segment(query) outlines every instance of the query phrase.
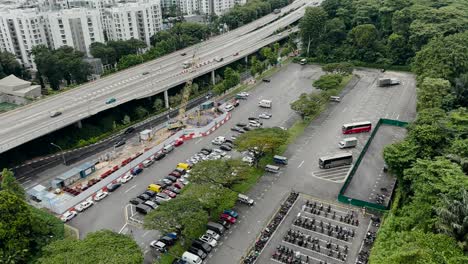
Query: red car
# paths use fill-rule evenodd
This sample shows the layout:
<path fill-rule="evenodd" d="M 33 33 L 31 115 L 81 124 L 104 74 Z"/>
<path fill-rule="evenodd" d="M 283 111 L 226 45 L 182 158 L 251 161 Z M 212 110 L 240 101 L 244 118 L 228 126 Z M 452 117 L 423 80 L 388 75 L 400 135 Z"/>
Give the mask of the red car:
<path fill-rule="evenodd" d="M 185 142 L 183 140 L 179 139 L 175 141 L 174 146 L 177 147 L 183 144 Z"/>
<path fill-rule="evenodd" d="M 232 217 L 227 214 L 224 214 L 224 213 L 220 215 L 220 219 L 228 222 L 231 224 L 237 223 L 235 222 L 237 221 L 236 218 Z"/>
<path fill-rule="evenodd" d="M 184 184 L 183 184 L 180 182 L 175 182 L 172 186 L 176 187 L 176 188 L 180 189 L 184 188 Z"/>
<path fill-rule="evenodd" d="M 169 175 L 173 176 L 177 178 L 180 178 L 181 177 L 181 173 L 179 171 L 175 170 L 173 171 L 169 174 Z"/>
<path fill-rule="evenodd" d="M 164 190 L 163 193 L 167 194 L 169 197 L 174 198 L 177 196 L 176 193 L 173 192 L 169 190 Z"/>

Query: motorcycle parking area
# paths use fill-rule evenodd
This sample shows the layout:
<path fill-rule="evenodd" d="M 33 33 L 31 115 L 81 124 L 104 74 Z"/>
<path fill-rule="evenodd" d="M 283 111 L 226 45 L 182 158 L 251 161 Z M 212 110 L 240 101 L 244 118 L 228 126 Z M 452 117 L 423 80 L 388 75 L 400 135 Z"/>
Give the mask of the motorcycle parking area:
<path fill-rule="evenodd" d="M 359 208 L 328 201 L 324 201 L 304 194 L 300 194 L 297 200 L 286 216 L 273 234 L 268 243 L 259 254 L 256 263 L 309 263 L 326 264 L 357 263 L 358 254 L 363 249 L 366 236 L 371 228 L 371 219 L 372 215 Z"/>

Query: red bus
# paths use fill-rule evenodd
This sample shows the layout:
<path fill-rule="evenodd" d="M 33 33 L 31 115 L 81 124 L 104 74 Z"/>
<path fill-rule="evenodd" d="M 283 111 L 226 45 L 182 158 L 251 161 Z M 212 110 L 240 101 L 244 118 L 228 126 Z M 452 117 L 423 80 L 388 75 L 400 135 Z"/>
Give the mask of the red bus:
<path fill-rule="evenodd" d="M 368 132 L 371 130 L 372 126 L 371 122 L 367 121 L 362 121 L 364 122 L 360 122 L 345 124 L 343 125 L 342 130 L 343 134 L 350 134 L 355 133 Z"/>

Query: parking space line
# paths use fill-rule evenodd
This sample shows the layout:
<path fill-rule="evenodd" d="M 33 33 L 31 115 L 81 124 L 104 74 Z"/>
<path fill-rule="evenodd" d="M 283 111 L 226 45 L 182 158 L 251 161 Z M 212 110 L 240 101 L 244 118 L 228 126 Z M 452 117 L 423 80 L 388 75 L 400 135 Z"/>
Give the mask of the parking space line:
<path fill-rule="evenodd" d="M 344 262 L 343 260 L 339 259 L 338 259 L 334 257 L 329 256 L 320 252 L 315 251 L 311 249 L 299 246 L 289 242 L 287 242 L 283 240 L 282 243 L 287 244 L 293 246 L 297 248 L 303 249 L 323 256 L 334 260 L 335 261 Z"/>
<path fill-rule="evenodd" d="M 118 233 L 121 234 L 124 229 L 125 229 L 128 224 L 129 223 L 125 223 L 125 225 L 120 229 Z"/>
<path fill-rule="evenodd" d="M 133 189 L 134 187 L 135 189 L 137 185 L 133 185 L 133 186 L 126 190 L 125 193 L 126 193 Z"/>
<path fill-rule="evenodd" d="M 299 164 L 298 168 L 299 168 L 303 165 L 304 161 L 304 160 Z"/>

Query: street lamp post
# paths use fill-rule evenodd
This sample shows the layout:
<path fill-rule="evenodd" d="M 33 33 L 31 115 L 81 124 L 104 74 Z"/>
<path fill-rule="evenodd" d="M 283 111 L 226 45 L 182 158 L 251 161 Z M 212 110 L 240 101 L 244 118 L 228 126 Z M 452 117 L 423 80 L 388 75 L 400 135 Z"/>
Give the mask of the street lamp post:
<path fill-rule="evenodd" d="M 51 142 L 50 144 L 53 146 L 57 147 L 61 151 L 61 155 L 64 163 L 64 165 L 66 165 L 66 161 L 63 150 L 60 146 Z"/>

